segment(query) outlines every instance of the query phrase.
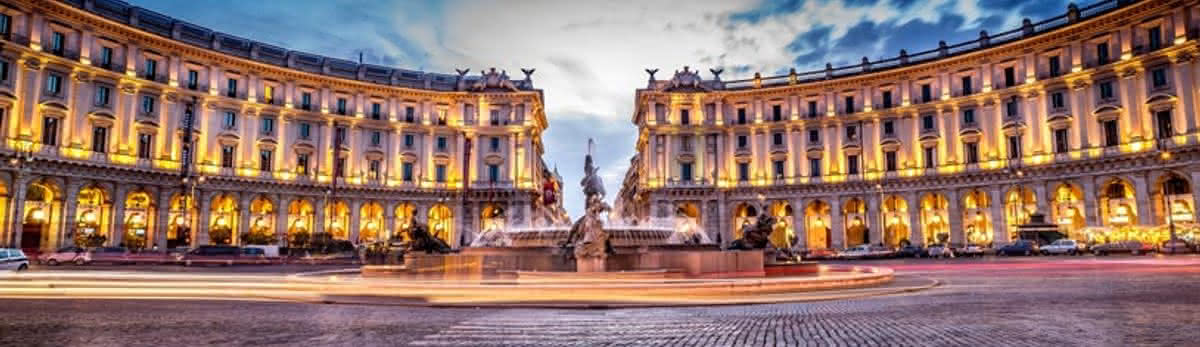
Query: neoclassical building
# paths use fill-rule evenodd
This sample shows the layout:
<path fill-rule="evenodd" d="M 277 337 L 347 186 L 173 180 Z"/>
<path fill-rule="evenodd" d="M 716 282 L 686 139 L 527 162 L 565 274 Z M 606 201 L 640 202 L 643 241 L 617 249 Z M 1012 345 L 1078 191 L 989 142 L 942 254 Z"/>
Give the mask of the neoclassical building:
<path fill-rule="evenodd" d="M 640 129 L 635 153 L 615 207 L 626 215 L 645 217 L 683 216 L 697 220 L 713 237 L 727 243 L 738 236 L 739 225 L 766 213 L 780 218 L 772 241 L 777 247 L 839 248 L 862 244 L 1004 244 L 1017 237 L 1016 228 L 1038 212 L 1072 236 L 1090 230 L 1124 230 L 1139 238 L 1161 234 L 1165 224 L 1192 231 L 1200 176 L 1200 138 L 1197 133 L 1198 40 L 1200 33 L 1200 2 L 1185 0 L 1135 1 L 1108 0 L 1084 7 L 1070 6 L 1064 14 L 998 34 L 982 32 L 976 40 L 955 44 L 940 43 L 932 50 L 875 61 L 863 58 L 860 64 L 778 76 L 722 81 L 719 69 L 704 73 L 685 67 L 666 80 L 656 79 L 652 69 L 647 87 L 636 90 L 633 122 Z"/>
<path fill-rule="evenodd" d="M 483 225 L 558 223 L 566 217 L 555 194 L 560 180 L 541 160 L 546 119 L 541 91 L 534 88 L 529 69 L 521 80 L 492 69 L 476 73 L 438 74 L 363 64 L 281 48 L 210 30 L 116 0 L 16 0 L 0 3 L 0 127 L 3 131 L 0 168 L 0 244 L 43 250 L 71 244 L 79 237 L 104 236 L 106 244 L 164 248 L 215 243 L 243 244 L 243 234 L 286 244 L 290 234 L 324 232 L 355 243 L 385 240 L 415 220 L 429 224 L 435 235 L 456 246 L 468 241 Z"/>

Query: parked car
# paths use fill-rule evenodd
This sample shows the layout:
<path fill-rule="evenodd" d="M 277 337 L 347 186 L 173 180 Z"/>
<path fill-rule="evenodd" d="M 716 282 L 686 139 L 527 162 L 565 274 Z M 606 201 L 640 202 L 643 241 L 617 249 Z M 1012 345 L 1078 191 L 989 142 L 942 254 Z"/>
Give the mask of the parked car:
<path fill-rule="evenodd" d="M 897 250 L 894 254 L 898 257 L 908 257 L 919 258 L 925 255 L 926 252 L 925 249 L 919 246 L 910 244 L 902 247 Z"/>
<path fill-rule="evenodd" d="M 1032 240 L 1016 240 L 1014 242 L 996 249 L 996 254 L 999 255 L 1009 256 L 1016 255 L 1023 255 L 1027 256 L 1039 253 L 1038 252 L 1038 247 Z"/>
<path fill-rule="evenodd" d="M 1042 255 L 1060 255 L 1064 254 L 1069 255 L 1076 255 L 1080 253 L 1082 247 L 1082 243 L 1079 243 L 1074 240 L 1066 239 L 1059 239 L 1050 244 L 1039 247 L 1039 249 Z"/>
<path fill-rule="evenodd" d="M 870 245 L 868 257 L 875 259 L 881 259 L 890 258 L 894 257 L 896 253 L 895 250 L 889 247 L 881 245 Z"/>
<path fill-rule="evenodd" d="M 813 249 L 808 251 L 803 255 L 803 259 L 831 259 L 836 257 L 837 253 L 830 249 Z"/>
<path fill-rule="evenodd" d="M 983 247 L 979 245 L 970 244 L 958 250 L 958 255 L 964 257 L 981 257 L 985 255 L 985 251 Z"/>
<path fill-rule="evenodd" d="M 1195 247 L 1191 244 L 1185 240 L 1179 239 L 1164 241 L 1159 250 L 1160 253 L 1169 254 L 1177 254 L 1190 253 L 1194 251 Z"/>
<path fill-rule="evenodd" d="M 1153 245 L 1136 241 L 1117 241 L 1094 246 L 1091 249 L 1092 253 L 1098 256 L 1107 255 L 1115 253 L 1129 253 L 1135 255 L 1150 253 L 1154 251 Z"/>
<path fill-rule="evenodd" d="M 96 263 L 123 264 L 128 262 L 127 256 L 129 252 L 125 247 L 98 247 L 89 250 L 81 256 L 77 257 L 74 261 L 76 265 L 82 265 Z"/>
<path fill-rule="evenodd" d="M 247 245 L 242 247 L 245 249 L 258 249 L 262 252 L 256 254 L 262 254 L 265 258 L 276 258 L 280 256 L 280 247 L 275 245 Z"/>
<path fill-rule="evenodd" d="M 211 264 L 232 265 L 241 260 L 241 256 L 243 252 L 241 248 L 233 246 L 206 245 L 197 247 L 181 255 L 177 256 L 176 261 L 186 266 L 190 266 L 196 264 Z"/>
<path fill-rule="evenodd" d="M 844 259 L 860 259 L 867 258 L 870 253 L 870 245 L 863 244 L 846 249 L 838 252 L 837 254 L 837 258 Z"/>
<path fill-rule="evenodd" d="M 953 250 L 949 247 L 945 245 L 941 244 L 934 244 L 929 246 L 926 250 L 927 256 L 933 258 L 953 258 L 954 254 Z"/>
<path fill-rule="evenodd" d="M 73 263 L 77 258 L 85 256 L 87 252 L 85 249 L 75 246 L 67 246 L 59 249 L 53 252 L 41 254 L 37 259 L 39 263 L 55 266 L 65 263 Z"/>
<path fill-rule="evenodd" d="M 27 270 L 29 267 L 28 259 L 22 250 L 14 248 L 0 248 L 0 271 L 11 271 L 18 272 Z"/>

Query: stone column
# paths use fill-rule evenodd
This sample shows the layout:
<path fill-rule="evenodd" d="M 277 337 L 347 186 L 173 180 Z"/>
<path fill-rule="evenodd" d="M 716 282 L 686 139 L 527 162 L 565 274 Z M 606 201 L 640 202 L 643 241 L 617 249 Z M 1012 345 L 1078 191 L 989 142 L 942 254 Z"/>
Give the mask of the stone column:
<path fill-rule="evenodd" d="M 845 247 L 846 232 L 841 207 L 840 197 L 835 196 L 828 198 L 831 206 L 829 228 L 830 226 L 831 236 L 829 242 L 830 248 L 840 249 Z"/>
<path fill-rule="evenodd" d="M 911 192 L 904 195 L 907 205 L 907 209 L 909 216 L 910 242 L 914 245 L 923 246 L 925 242 L 923 231 L 923 227 L 920 223 L 919 213 L 920 213 L 918 196 L 916 192 Z"/>
<path fill-rule="evenodd" d="M 125 202 L 127 193 L 129 189 L 127 185 L 119 182 L 114 184 L 114 194 L 112 198 L 112 211 L 109 244 L 113 246 L 120 246 L 124 240 L 125 236 Z"/>
<path fill-rule="evenodd" d="M 24 207 L 25 197 L 28 189 L 29 183 L 33 181 L 31 176 L 19 177 L 15 179 L 14 188 L 9 210 L 11 227 L 9 232 L 4 239 L 6 246 L 15 247 L 20 247 L 21 238 L 24 215 Z"/>
<path fill-rule="evenodd" d="M 242 234 L 248 234 L 250 230 L 251 217 L 251 213 L 250 209 L 251 201 L 254 197 L 254 194 L 248 193 L 242 193 L 238 199 L 238 215 L 237 230 L 234 230 L 232 235 L 233 245 L 244 245 L 246 241 L 242 239 Z"/>
<path fill-rule="evenodd" d="M 276 199 L 277 204 L 274 209 L 275 213 L 275 222 L 274 231 L 276 235 L 277 244 L 281 246 L 287 244 L 287 231 L 288 227 L 287 223 L 288 217 L 288 207 L 291 202 L 292 198 L 291 196 L 280 194 Z"/>
<path fill-rule="evenodd" d="M 946 191 L 946 195 L 948 203 L 948 221 L 950 236 L 950 243 L 952 247 L 959 247 L 965 244 L 965 232 L 963 228 L 963 207 L 958 197 L 958 190 L 951 189 Z"/>
<path fill-rule="evenodd" d="M 995 248 L 1009 243 L 1011 239 L 1008 233 L 1007 222 L 1004 213 L 1004 203 L 1002 190 L 1002 186 L 994 186 L 987 190 L 990 202 L 990 216 L 993 228 L 993 244 Z"/>
<path fill-rule="evenodd" d="M 161 250 L 166 250 L 166 237 L 171 223 L 170 216 L 170 200 L 173 192 L 164 188 L 160 188 L 156 204 L 154 208 L 155 217 L 153 236 L 153 242 L 151 247 L 156 246 Z"/>
<path fill-rule="evenodd" d="M 395 209 L 397 204 L 393 203 L 389 204 L 385 202 L 383 206 L 384 207 L 385 227 L 384 225 L 385 230 L 381 233 L 381 237 L 384 242 L 389 242 L 395 229 L 396 223 Z"/>
<path fill-rule="evenodd" d="M 866 225 L 868 226 L 869 234 L 869 244 L 883 244 L 884 241 L 883 236 L 883 227 L 880 223 L 881 210 L 882 202 L 877 194 L 873 196 L 868 195 L 867 200 L 867 208 Z"/>
<path fill-rule="evenodd" d="M 1151 187 L 1147 184 L 1147 180 L 1143 175 L 1133 176 L 1132 181 L 1135 191 L 1135 197 L 1137 205 L 1138 220 L 1138 224 L 1145 226 L 1154 226 L 1158 224 L 1154 222 L 1153 211 L 1154 210 L 1149 197 L 1149 191 Z"/>
<path fill-rule="evenodd" d="M 311 228 L 313 235 L 325 232 L 325 211 L 326 199 L 322 198 L 313 199 L 314 209 L 313 224 Z"/>
<path fill-rule="evenodd" d="M 1046 193 L 1047 190 L 1046 187 L 1047 182 L 1041 182 L 1033 185 L 1033 189 L 1035 194 L 1035 205 L 1038 213 L 1041 213 L 1047 216 L 1051 215 L 1048 206 L 1049 197 Z"/>
<path fill-rule="evenodd" d="M 802 199 L 797 198 L 789 201 L 792 207 L 793 213 L 793 221 L 792 221 L 796 239 L 793 245 L 792 249 L 806 249 L 807 247 L 806 217 L 805 213 L 804 202 Z"/>
<path fill-rule="evenodd" d="M 1086 226 L 1092 227 L 1101 225 L 1099 218 L 1100 218 L 1100 211 L 1098 207 L 1098 198 L 1095 186 L 1095 177 L 1082 177 L 1079 182 L 1082 190 L 1085 209 L 1084 213 L 1085 217 Z"/>
<path fill-rule="evenodd" d="M 74 237 L 77 224 L 76 219 L 78 200 L 78 195 L 83 185 L 83 181 L 71 179 L 67 182 L 63 204 L 64 208 L 63 228 L 61 228 L 60 233 L 65 244 L 68 237 L 71 244 L 74 244 Z"/>
<path fill-rule="evenodd" d="M 349 214 L 350 220 L 347 227 L 349 228 L 348 236 L 350 241 L 354 244 L 359 244 L 360 225 L 361 213 L 360 209 L 363 204 L 363 200 L 351 199 L 348 206 L 350 209 Z"/>

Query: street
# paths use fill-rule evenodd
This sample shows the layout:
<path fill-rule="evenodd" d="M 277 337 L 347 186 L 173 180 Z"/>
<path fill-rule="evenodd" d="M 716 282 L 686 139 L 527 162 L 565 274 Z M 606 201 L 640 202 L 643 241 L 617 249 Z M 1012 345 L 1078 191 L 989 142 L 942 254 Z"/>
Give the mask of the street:
<path fill-rule="evenodd" d="M 692 346 L 771 345 L 1196 345 L 1200 340 L 1200 256 L 1043 257 L 933 260 L 907 259 L 847 262 L 853 264 L 894 267 L 899 278 L 923 277 L 941 280 L 942 286 L 914 293 L 837 301 L 741 306 L 588 310 L 461 308 L 441 308 L 242 301 L 21 299 L 0 301 L 0 345 L 362 345 L 399 344 L 425 346 L 542 345 Z M 233 271 L 260 271 L 248 267 Z"/>

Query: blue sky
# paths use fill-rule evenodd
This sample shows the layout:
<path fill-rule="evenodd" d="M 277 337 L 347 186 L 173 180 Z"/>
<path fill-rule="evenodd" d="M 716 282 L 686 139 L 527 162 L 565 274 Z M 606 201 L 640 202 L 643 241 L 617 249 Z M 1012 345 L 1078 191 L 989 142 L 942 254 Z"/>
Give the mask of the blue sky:
<path fill-rule="evenodd" d="M 1037 21 L 1066 12 L 1067 0 L 993 0 L 976 2 L 949 0 L 623 1 L 453 1 L 265 0 L 149 1 L 131 0 L 133 4 L 221 32 L 302 51 L 356 61 L 361 51 L 366 63 L 450 73 L 456 68 L 499 68 L 519 77 L 519 68 L 535 67 L 534 85 L 545 90 L 545 104 L 551 127 L 545 134 L 547 164 L 558 167 L 567 184 L 565 203 L 572 216 L 581 215 L 582 199 L 578 187 L 587 137 L 598 140 L 596 158 L 611 196 L 615 194 L 633 153 L 636 129 L 630 122 L 634 89 L 646 86 L 645 68 L 661 68 L 658 78 L 670 78 L 670 72 L 687 65 L 705 72 L 710 67 L 725 67 L 724 79 L 746 78 L 759 71 L 767 75 L 782 73 L 793 67 L 801 71 L 857 62 L 865 55 L 873 60 L 896 55 L 901 48 L 913 52 L 935 48 L 939 39 L 952 43 L 978 38 L 980 29 L 995 33 L 1018 27 L 1025 16 Z"/>

